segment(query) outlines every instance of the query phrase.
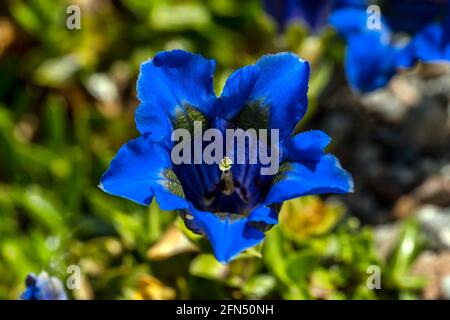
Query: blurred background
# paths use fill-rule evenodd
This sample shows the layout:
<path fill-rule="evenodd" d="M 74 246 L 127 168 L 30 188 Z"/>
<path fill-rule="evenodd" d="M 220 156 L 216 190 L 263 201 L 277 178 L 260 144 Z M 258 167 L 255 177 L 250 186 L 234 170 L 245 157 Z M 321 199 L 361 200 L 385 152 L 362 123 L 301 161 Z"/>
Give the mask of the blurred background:
<path fill-rule="evenodd" d="M 71 264 L 81 269 L 81 289 L 66 291 L 72 299 L 424 299 L 450 299 L 450 67 L 444 64 L 422 65 L 395 76 L 386 87 L 369 94 L 357 94 L 348 87 L 343 69 L 344 43 L 331 28 L 325 27 L 319 32 L 311 32 L 301 23 L 292 23 L 281 29 L 259 0 L 169 0 L 165 1 L 115 0 L 5 0 L 0 6 L 0 299 L 17 299 L 25 288 L 24 279 L 29 272 L 46 271 L 64 281 L 72 274 L 66 272 Z M 280 225 L 268 232 L 264 244 L 247 251 L 227 266 L 222 265 L 214 259 L 207 241 L 187 231 L 175 212 L 162 212 L 154 202 L 148 209 L 106 194 L 97 188 L 100 177 L 121 145 L 138 134 L 134 124 L 134 112 L 137 106 L 135 86 L 140 64 L 160 51 L 181 48 L 217 60 L 215 84 L 217 94 L 233 70 L 256 61 L 263 54 L 281 51 L 292 51 L 312 63 L 308 113 L 299 125 L 299 130 L 321 129 L 333 138 L 329 151 L 337 155 L 343 166 L 354 176 L 356 189 L 353 195 L 301 198 L 285 203 L 280 216 Z M 81 10 L 80 29 L 69 30 L 66 26 L 68 5 L 77 5 Z M 369 266 L 379 266 L 381 273 L 381 288 L 371 290 L 366 283 L 373 273 Z"/>

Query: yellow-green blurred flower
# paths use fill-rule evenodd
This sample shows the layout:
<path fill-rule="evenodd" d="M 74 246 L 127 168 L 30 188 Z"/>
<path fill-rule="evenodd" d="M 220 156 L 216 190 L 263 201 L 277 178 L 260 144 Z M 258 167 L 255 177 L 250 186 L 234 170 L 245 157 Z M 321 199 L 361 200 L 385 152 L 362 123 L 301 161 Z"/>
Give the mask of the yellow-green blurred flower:
<path fill-rule="evenodd" d="M 324 202 L 320 197 L 314 196 L 308 196 L 295 199 L 285 202 L 281 211 L 279 217 L 283 232 L 290 238 L 294 240 L 303 240 L 309 237 L 324 234 L 334 227 L 344 214 L 344 207 L 338 204 Z"/>

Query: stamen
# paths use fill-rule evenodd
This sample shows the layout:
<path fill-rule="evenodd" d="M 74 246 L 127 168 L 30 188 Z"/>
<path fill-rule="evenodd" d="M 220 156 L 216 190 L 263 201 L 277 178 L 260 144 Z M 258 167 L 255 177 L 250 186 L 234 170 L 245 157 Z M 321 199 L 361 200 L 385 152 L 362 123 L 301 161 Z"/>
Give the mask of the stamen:
<path fill-rule="evenodd" d="M 229 157 L 225 156 L 221 161 L 219 164 L 219 168 L 222 172 L 227 171 L 229 171 L 231 168 L 233 163 L 231 159 Z"/>

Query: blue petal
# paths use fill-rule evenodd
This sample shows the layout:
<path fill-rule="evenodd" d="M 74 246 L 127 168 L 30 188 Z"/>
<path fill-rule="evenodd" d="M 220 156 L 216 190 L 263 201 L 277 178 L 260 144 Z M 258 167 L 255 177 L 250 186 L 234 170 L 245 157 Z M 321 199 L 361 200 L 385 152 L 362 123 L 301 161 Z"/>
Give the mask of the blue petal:
<path fill-rule="evenodd" d="M 158 202 L 162 210 L 171 210 L 184 208 L 188 208 L 180 183 L 171 168 L 171 163 L 170 156 L 165 147 L 150 140 L 150 135 L 147 134 L 129 142 L 120 149 L 116 156 L 112 161 L 109 168 L 101 179 L 100 188 L 105 192 L 128 199 L 143 205 L 147 205 L 151 203 L 153 196 L 156 196 Z"/>
<path fill-rule="evenodd" d="M 280 26 L 283 27 L 289 22 L 293 20 L 304 22 L 314 31 L 326 24 L 327 18 L 331 10 L 347 7 L 364 7 L 365 3 L 365 0 L 317 0 L 313 1 L 309 0 L 264 0 L 265 8 L 268 13 L 273 16 Z"/>
<path fill-rule="evenodd" d="M 212 246 L 214 254 L 217 260 L 224 264 L 228 262 L 242 251 L 259 243 L 264 239 L 264 233 L 254 228 L 248 224 L 248 219 L 244 216 L 225 214 L 218 215 L 210 212 L 199 211 L 192 207 L 189 209 L 192 221 L 185 224 L 196 232 L 200 231 L 206 235 Z"/>
<path fill-rule="evenodd" d="M 54 277 L 50 277 L 47 273 L 43 272 L 37 277 L 33 272 L 27 276 L 26 283 L 27 287 L 20 297 L 20 299 L 25 300 L 67 300 L 67 296 L 64 290 L 62 282 L 58 278 Z"/>
<path fill-rule="evenodd" d="M 346 53 L 345 66 L 347 78 L 352 88 L 357 91 L 361 91 L 365 92 L 372 91 L 385 86 L 394 75 L 396 71 L 399 54 L 402 50 L 384 42 L 377 34 L 372 33 L 360 34 L 362 35 L 353 36 L 349 39 Z"/>
<path fill-rule="evenodd" d="M 417 61 L 415 53 L 415 49 L 413 41 L 410 41 L 409 43 L 402 48 L 398 48 L 396 51 L 396 56 L 395 58 L 397 67 L 400 68 L 410 68 L 414 66 L 414 65 Z"/>
<path fill-rule="evenodd" d="M 307 99 L 308 84 L 310 73 L 310 68 L 309 63 L 301 59 L 297 56 L 291 53 L 281 53 L 265 56 L 258 61 L 256 65 L 260 70 L 260 75 L 256 82 L 249 100 L 252 101 L 261 101 L 264 106 L 269 106 L 270 110 L 269 113 L 270 117 L 269 121 L 271 130 L 273 128 L 280 130 L 280 139 L 289 137 L 292 133 L 296 125 L 306 112 L 308 100 Z"/>
<path fill-rule="evenodd" d="M 302 132 L 293 137 L 290 141 L 287 148 L 287 153 L 285 157 L 286 161 L 301 162 L 312 162 L 316 163 L 321 159 L 324 154 L 324 150 L 326 146 L 331 142 L 331 138 L 322 131 L 318 130 L 312 130 L 310 131 Z"/>
<path fill-rule="evenodd" d="M 260 73 L 259 69 L 256 66 L 252 65 L 237 69 L 226 81 L 222 94 L 220 95 L 218 107 L 216 111 L 217 112 L 216 116 L 223 119 L 230 120 L 236 116 L 244 105 L 246 104 L 248 99 Z"/>
<path fill-rule="evenodd" d="M 139 106 L 135 113 L 135 119 L 138 130 L 143 134 L 147 132 L 151 134 L 153 141 L 161 141 L 168 140 L 168 137 L 170 137 L 172 132 L 172 125 L 170 120 L 170 116 L 166 115 L 165 110 L 159 105 L 155 105 L 151 103 L 147 102 L 142 102 Z"/>
<path fill-rule="evenodd" d="M 275 182 L 266 198 L 264 202 L 267 205 L 278 203 L 301 196 L 316 194 L 334 193 L 338 194 L 352 192 L 353 190 L 353 182 L 350 174 L 343 169 L 338 161 L 334 156 L 327 154 L 314 166 L 307 165 L 302 163 L 287 163 L 283 164 L 278 174 L 275 178 Z"/>
<path fill-rule="evenodd" d="M 415 53 L 418 59 L 427 62 L 450 61 L 450 14 L 446 21 L 439 23 L 435 23 L 430 25 L 417 34 L 413 40 Z"/>
<path fill-rule="evenodd" d="M 280 141 L 289 137 L 292 133 L 296 125 L 307 110 L 307 95 L 309 76 L 309 64 L 292 53 L 280 53 L 263 57 L 252 67 L 247 67 L 236 72 L 227 82 L 222 99 L 231 103 L 231 107 L 224 114 L 231 115 L 237 115 L 234 121 L 237 126 L 244 129 L 249 127 L 257 129 L 264 128 L 279 129 Z M 240 86 L 242 91 L 237 90 Z"/>
<path fill-rule="evenodd" d="M 21 294 L 20 299 L 23 300 L 37 300 L 36 295 L 36 291 L 35 287 L 29 287 Z"/>
<path fill-rule="evenodd" d="M 278 216 L 276 211 L 274 208 L 265 206 L 261 206 L 255 209 L 249 214 L 248 219 L 249 222 L 262 222 L 268 225 L 274 225 L 278 223 Z"/>
<path fill-rule="evenodd" d="M 64 290 L 62 282 L 58 278 L 52 277 L 47 278 L 49 279 L 42 278 L 44 279 L 38 279 L 37 287 L 39 289 L 36 294 L 36 300 L 67 300 L 67 295 Z"/>
<path fill-rule="evenodd" d="M 215 62 L 204 58 L 200 55 L 187 52 L 180 50 L 173 50 L 159 53 L 152 59 L 142 64 L 137 86 L 138 99 L 142 102 L 136 112 L 136 122 L 138 130 L 142 133 L 151 132 L 157 137 L 165 132 L 170 131 L 169 125 L 166 121 L 158 120 L 158 117 L 172 119 L 176 116 L 177 112 L 184 111 L 187 106 L 193 107 L 205 115 L 212 113 L 216 98 L 213 87 L 213 78 L 215 67 Z"/>
<path fill-rule="evenodd" d="M 390 29 L 388 25 L 382 16 L 381 20 L 382 28 L 380 29 L 369 29 L 367 26 L 368 16 L 366 10 L 363 10 L 355 8 L 346 8 L 344 9 L 337 10 L 330 15 L 329 22 L 338 33 L 344 38 L 348 39 L 354 36 L 369 33 L 376 35 L 381 38 L 389 39 L 391 35 Z"/>
<path fill-rule="evenodd" d="M 333 8 L 335 9 L 339 9 L 349 7 L 362 8 L 367 6 L 366 0 L 334 0 L 333 3 Z"/>

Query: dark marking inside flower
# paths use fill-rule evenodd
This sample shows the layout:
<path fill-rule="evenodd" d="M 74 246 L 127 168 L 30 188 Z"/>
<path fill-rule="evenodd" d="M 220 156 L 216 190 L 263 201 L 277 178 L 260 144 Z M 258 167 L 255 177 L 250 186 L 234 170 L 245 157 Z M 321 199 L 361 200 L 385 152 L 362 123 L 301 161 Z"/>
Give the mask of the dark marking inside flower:
<path fill-rule="evenodd" d="M 163 173 L 164 177 L 168 180 L 166 181 L 165 182 L 165 186 L 169 191 L 178 196 L 182 198 L 186 198 L 184 193 L 183 188 L 178 178 L 172 169 L 165 169 Z"/>
<path fill-rule="evenodd" d="M 292 164 L 287 162 L 285 162 L 280 165 L 278 173 L 274 176 L 271 183 L 272 185 L 276 184 L 282 180 L 286 178 L 288 172 L 292 170 L 293 168 Z"/>
<path fill-rule="evenodd" d="M 185 129 L 192 133 L 194 132 L 194 122 L 197 121 L 201 122 L 204 130 L 207 124 L 207 120 L 205 116 L 201 112 L 190 105 L 186 103 L 183 103 L 183 110 L 178 111 L 175 117 L 172 122 L 174 129 Z"/>
<path fill-rule="evenodd" d="M 269 127 L 269 117 L 270 115 L 269 106 L 264 104 L 260 101 L 254 101 L 246 104 L 241 110 L 238 114 L 233 122 L 235 123 L 237 127 L 246 130 L 251 128 L 256 129 L 265 129 Z"/>
<path fill-rule="evenodd" d="M 243 216 L 239 214 L 230 213 L 224 212 L 216 212 L 215 215 L 221 219 L 225 219 L 227 218 L 232 222 L 243 218 Z"/>

